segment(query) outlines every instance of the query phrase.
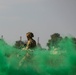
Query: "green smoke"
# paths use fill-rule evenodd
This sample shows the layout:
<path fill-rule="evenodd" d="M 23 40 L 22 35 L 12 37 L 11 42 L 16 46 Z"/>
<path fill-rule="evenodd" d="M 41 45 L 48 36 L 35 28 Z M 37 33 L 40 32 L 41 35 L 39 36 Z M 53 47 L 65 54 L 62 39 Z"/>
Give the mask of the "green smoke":
<path fill-rule="evenodd" d="M 7 44 L 4 40 L 0 40 L 0 75 L 76 75 L 76 51 L 74 45 L 74 44 L 71 38 L 66 38 L 68 39 L 62 39 L 58 45 L 58 47 L 54 47 L 52 46 L 50 50 L 45 49 L 37 48 L 31 51 L 30 50 L 24 51 L 26 50 L 17 49 Z"/>

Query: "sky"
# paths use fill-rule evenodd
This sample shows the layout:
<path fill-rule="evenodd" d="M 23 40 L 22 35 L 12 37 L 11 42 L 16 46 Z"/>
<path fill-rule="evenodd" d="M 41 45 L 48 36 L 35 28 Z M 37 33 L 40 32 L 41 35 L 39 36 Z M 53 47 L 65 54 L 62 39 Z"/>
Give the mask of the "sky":
<path fill-rule="evenodd" d="M 48 42 L 48 39 L 50 39 L 50 35 L 52 35 L 54 33 L 58 33 L 62 35 L 63 36 L 69 35 L 74 36 L 76 37 L 76 0 L 0 0 L 0 36 L 3 35 L 5 40 L 7 40 L 5 41 L 11 44 L 15 43 L 16 40 L 19 40 L 19 37 L 22 36 L 23 38 L 23 40 L 27 40 L 26 35 L 27 32 L 33 32 L 34 34 L 34 38 L 37 42 L 37 38 L 40 37 L 40 42 L 43 47 L 45 47 L 47 42 Z"/>

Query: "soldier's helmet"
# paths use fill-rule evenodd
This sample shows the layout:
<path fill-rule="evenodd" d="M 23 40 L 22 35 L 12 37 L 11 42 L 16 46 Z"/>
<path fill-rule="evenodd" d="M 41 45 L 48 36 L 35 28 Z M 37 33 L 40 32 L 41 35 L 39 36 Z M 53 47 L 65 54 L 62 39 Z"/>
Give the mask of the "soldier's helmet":
<path fill-rule="evenodd" d="M 34 35 L 32 32 L 27 32 L 29 33 L 26 33 L 27 38 L 31 38 L 35 36 Z"/>

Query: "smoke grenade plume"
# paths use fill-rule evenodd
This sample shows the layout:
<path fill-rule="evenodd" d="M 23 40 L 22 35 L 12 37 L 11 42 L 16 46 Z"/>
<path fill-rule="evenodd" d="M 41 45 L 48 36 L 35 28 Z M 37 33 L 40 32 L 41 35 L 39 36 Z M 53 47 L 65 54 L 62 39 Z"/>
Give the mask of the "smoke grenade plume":
<path fill-rule="evenodd" d="M 71 38 L 66 38 L 68 39 L 63 39 L 59 42 L 58 47 L 53 47 L 52 45 L 50 50 L 45 49 L 41 49 L 37 47 L 37 48 L 31 51 L 32 50 L 23 50 L 15 48 L 7 44 L 4 40 L 0 40 L 0 75 L 76 75 L 76 50 L 73 42 Z"/>

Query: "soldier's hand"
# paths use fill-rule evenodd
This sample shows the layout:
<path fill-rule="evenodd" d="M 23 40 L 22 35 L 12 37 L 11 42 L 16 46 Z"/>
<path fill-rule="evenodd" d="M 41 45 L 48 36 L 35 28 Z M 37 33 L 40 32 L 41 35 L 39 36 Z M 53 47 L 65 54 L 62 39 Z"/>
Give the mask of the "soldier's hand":
<path fill-rule="evenodd" d="M 22 48 L 22 50 L 26 50 L 26 48 Z"/>

